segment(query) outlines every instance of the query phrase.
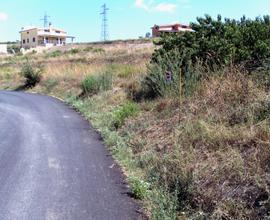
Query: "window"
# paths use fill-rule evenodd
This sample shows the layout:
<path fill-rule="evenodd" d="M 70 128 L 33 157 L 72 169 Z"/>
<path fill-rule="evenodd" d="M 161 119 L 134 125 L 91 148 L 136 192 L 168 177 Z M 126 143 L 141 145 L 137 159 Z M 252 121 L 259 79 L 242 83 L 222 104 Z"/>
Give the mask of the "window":
<path fill-rule="evenodd" d="M 34 36 L 33 41 L 34 42 L 36 42 L 36 38 Z"/>
<path fill-rule="evenodd" d="M 29 34 L 29 32 L 26 33 Z"/>
<path fill-rule="evenodd" d="M 25 44 L 25 39 L 23 39 L 23 44 Z"/>
<path fill-rule="evenodd" d="M 57 33 L 62 33 L 59 31 L 54 31 Z"/>
<path fill-rule="evenodd" d="M 27 43 L 29 43 L 29 39 L 27 39 Z"/>
<path fill-rule="evenodd" d="M 45 28 L 44 32 L 50 32 L 50 30 L 46 29 Z"/>

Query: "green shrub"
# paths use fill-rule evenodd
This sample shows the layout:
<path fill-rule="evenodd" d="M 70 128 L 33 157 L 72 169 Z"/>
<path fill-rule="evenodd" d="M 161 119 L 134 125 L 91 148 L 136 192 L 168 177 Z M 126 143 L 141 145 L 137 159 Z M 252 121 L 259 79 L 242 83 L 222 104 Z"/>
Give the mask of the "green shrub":
<path fill-rule="evenodd" d="M 87 47 L 82 50 L 85 52 L 90 52 L 95 48 L 91 47 Z"/>
<path fill-rule="evenodd" d="M 43 69 L 41 66 L 35 67 L 32 65 L 27 61 L 23 66 L 21 70 L 20 75 L 25 78 L 24 86 L 27 88 L 31 88 L 35 86 L 41 81 Z"/>
<path fill-rule="evenodd" d="M 132 195 L 133 193 L 134 198 L 142 200 L 142 199 L 146 198 L 148 193 L 149 187 L 149 183 L 146 182 L 136 177 L 129 177 L 129 183 L 131 187 Z"/>
<path fill-rule="evenodd" d="M 102 48 L 93 48 L 92 52 L 95 53 L 105 53 L 105 50 Z"/>
<path fill-rule="evenodd" d="M 113 127 L 117 129 L 121 127 L 124 123 L 127 118 L 131 117 L 136 116 L 136 115 L 139 111 L 139 109 L 138 105 L 132 102 L 129 102 L 115 109 L 113 113 Z"/>
<path fill-rule="evenodd" d="M 142 93 L 144 94 L 144 98 L 152 98 L 170 96 L 177 96 L 185 94 L 186 95 L 192 95 L 198 83 L 201 79 L 204 74 L 207 70 L 201 66 L 201 64 L 199 61 L 192 66 L 191 63 L 184 71 L 182 68 L 182 64 L 186 61 L 182 58 L 186 55 L 176 50 L 174 50 L 164 55 L 156 57 L 157 63 L 151 63 L 148 67 L 148 72 L 144 79 L 142 80 L 141 85 Z"/>
<path fill-rule="evenodd" d="M 228 19 L 222 20 L 220 15 L 216 20 L 207 15 L 203 18 L 198 18 L 196 23 L 192 23 L 191 26 L 194 32 L 187 32 L 180 34 L 168 34 L 163 36 L 155 43 L 161 47 L 155 51 L 152 57 L 152 62 L 148 69 L 148 74 L 142 82 L 142 90 L 146 98 L 153 98 L 161 96 L 165 96 L 178 95 L 183 91 L 185 95 L 190 95 L 195 90 L 198 83 L 204 73 L 207 75 L 216 73 L 225 67 L 233 65 L 240 65 L 248 73 L 263 66 L 265 62 L 270 58 L 270 17 L 268 16 L 251 20 L 244 17 L 239 21 Z M 269 72 L 265 67 L 261 78 L 263 82 L 269 86 Z"/>
<path fill-rule="evenodd" d="M 149 196 L 151 199 L 151 208 L 152 214 L 151 219 L 156 220 L 174 220 L 178 219 L 177 216 L 177 199 L 171 194 L 163 190 L 159 189 L 154 189 L 149 192 L 150 195 Z M 183 219 L 182 218 L 179 218 L 179 219 Z M 186 219 L 187 218 L 183 218 L 184 219 Z"/>
<path fill-rule="evenodd" d="M 46 54 L 46 58 L 48 58 L 52 57 L 53 58 L 58 57 L 62 55 L 62 52 L 59 50 L 57 50 Z"/>
<path fill-rule="evenodd" d="M 93 95 L 98 93 L 102 91 L 106 91 L 111 89 L 112 87 L 112 73 L 108 71 L 106 71 L 106 72 L 95 75 L 87 75 L 82 82 L 81 86 L 83 91 L 83 95 Z"/>
<path fill-rule="evenodd" d="M 175 197 L 175 205 L 177 205 L 177 208 L 182 210 L 185 206 L 191 202 L 192 198 L 192 190 L 191 190 L 193 183 L 193 179 L 192 172 L 187 169 L 186 164 L 186 160 L 193 157 L 193 152 L 189 155 L 183 155 L 181 150 L 177 149 L 169 154 L 164 154 L 163 157 L 151 164 L 148 174 L 148 179 L 152 181 L 155 184 L 161 186 L 169 193 Z"/>
<path fill-rule="evenodd" d="M 80 49 L 77 48 L 73 48 L 69 50 L 66 52 L 69 54 L 76 54 L 80 52 Z"/>
<path fill-rule="evenodd" d="M 84 95 L 91 94 L 91 95 L 99 92 L 99 84 L 97 80 L 97 77 L 92 75 L 87 75 L 89 76 L 86 76 L 82 82 L 82 85 L 81 85 L 83 92 Z"/>
<path fill-rule="evenodd" d="M 89 46 L 91 47 L 87 47 L 82 50 L 85 52 L 100 53 L 105 53 L 105 50 L 102 48 L 96 48 Z"/>
<path fill-rule="evenodd" d="M 218 16 L 216 20 L 207 14 L 204 18 L 198 18 L 196 23 L 192 23 L 191 26 L 194 32 L 186 32 L 183 34 L 168 34 L 156 43 L 162 47 L 154 52 L 152 62 L 158 62 L 157 57 L 160 56 L 162 57 L 169 52 L 174 50 L 178 50 L 182 53 L 185 52 L 184 60 L 182 68 L 185 68 L 190 62 L 195 63 L 198 59 L 202 60 L 204 65 L 221 67 L 233 64 L 243 64 L 245 68 L 249 70 L 260 66 L 265 59 L 270 58 L 270 16 L 259 17 L 254 20 L 251 20 L 244 17 L 239 21 L 232 19 L 227 19 L 223 20 L 221 16 Z"/>

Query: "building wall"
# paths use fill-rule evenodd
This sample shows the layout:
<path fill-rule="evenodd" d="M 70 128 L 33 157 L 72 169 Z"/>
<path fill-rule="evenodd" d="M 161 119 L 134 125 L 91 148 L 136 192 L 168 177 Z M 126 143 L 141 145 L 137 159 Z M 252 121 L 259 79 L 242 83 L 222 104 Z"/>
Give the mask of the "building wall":
<path fill-rule="evenodd" d="M 7 44 L 0 44 L 0 54 L 7 54 Z"/>
<path fill-rule="evenodd" d="M 38 36 L 38 45 L 45 45 L 45 47 L 47 43 L 47 45 L 57 46 L 58 45 L 62 45 L 66 44 L 66 38 L 64 37 L 45 37 L 45 41 L 44 42 L 44 37 L 40 36 Z M 46 44 L 44 43 L 46 42 Z"/>
<path fill-rule="evenodd" d="M 31 29 L 33 30 L 22 31 L 21 34 L 21 46 L 26 49 L 32 48 L 37 46 L 38 44 L 37 29 Z"/>
<path fill-rule="evenodd" d="M 54 29 L 50 27 L 50 28 L 43 30 L 45 29 L 40 29 L 36 28 L 29 30 L 21 31 L 21 46 L 25 49 L 34 48 L 38 46 L 53 46 L 62 45 L 66 44 L 66 32 Z"/>
<path fill-rule="evenodd" d="M 155 25 L 152 29 L 152 37 L 155 37 L 153 38 L 158 37 L 160 36 L 159 28 L 156 26 Z"/>

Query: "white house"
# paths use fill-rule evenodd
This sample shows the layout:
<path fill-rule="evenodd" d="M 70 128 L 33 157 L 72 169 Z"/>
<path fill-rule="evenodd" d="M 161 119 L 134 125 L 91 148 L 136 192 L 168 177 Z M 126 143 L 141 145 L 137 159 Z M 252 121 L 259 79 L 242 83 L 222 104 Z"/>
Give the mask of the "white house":
<path fill-rule="evenodd" d="M 7 54 L 7 44 L 0 44 L 0 54 Z"/>
<path fill-rule="evenodd" d="M 50 25 L 49 27 L 44 28 L 30 27 L 24 28 L 20 31 L 21 37 L 21 47 L 25 49 L 34 48 L 40 46 L 50 47 L 55 46 L 61 46 L 66 44 L 66 42 L 67 38 L 71 38 L 73 42 L 74 37 L 68 36 L 66 32 L 60 29 L 56 28 L 55 28 Z"/>

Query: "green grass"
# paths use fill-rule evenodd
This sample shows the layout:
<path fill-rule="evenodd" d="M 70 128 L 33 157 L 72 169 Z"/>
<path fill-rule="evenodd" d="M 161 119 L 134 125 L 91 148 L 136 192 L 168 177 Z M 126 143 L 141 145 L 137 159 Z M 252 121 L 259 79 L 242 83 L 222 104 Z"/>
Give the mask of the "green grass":
<path fill-rule="evenodd" d="M 46 90 L 46 93 L 50 93 L 54 88 L 55 87 L 59 84 L 59 81 L 58 80 L 53 78 L 50 78 L 48 79 L 42 83 Z"/>
<path fill-rule="evenodd" d="M 59 50 L 55 50 L 57 51 L 50 52 L 45 54 L 45 57 L 48 58 L 53 58 L 61 56 L 63 53 Z"/>
<path fill-rule="evenodd" d="M 102 48 L 93 48 L 92 51 L 94 53 L 101 53 L 99 54 L 105 53 L 105 50 Z"/>
<path fill-rule="evenodd" d="M 63 97 L 87 118 L 101 135 L 105 144 L 126 175 L 134 197 L 139 199 L 153 220 L 195 219 L 247 219 L 269 219 L 269 186 L 268 182 L 270 150 L 269 146 L 270 134 L 269 75 L 267 71 L 260 78 L 258 73 L 248 76 L 237 68 L 230 68 L 210 73 L 201 68 L 190 69 L 194 75 L 186 74 L 183 83 L 182 100 L 179 102 L 179 76 L 174 77 L 172 84 L 164 81 L 164 72 L 166 63 L 174 62 L 172 69 L 174 74 L 179 74 L 179 69 L 170 56 L 162 64 L 163 68 L 156 66 L 150 68 L 148 74 L 149 79 L 145 81 L 149 85 L 140 85 L 136 90 L 136 85 L 141 83 L 140 77 L 133 76 L 137 68 L 136 64 L 126 64 L 126 59 L 121 63 L 116 63 L 106 66 L 107 70 L 99 72 L 105 67 L 98 68 L 96 74 L 87 75 L 81 84 L 81 76 L 76 78 L 71 70 L 69 74 L 57 75 L 58 82 L 53 79 L 53 75 L 47 76 L 36 89 L 43 92 Z M 147 88 L 160 94 L 158 99 L 146 100 L 142 98 L 139 102 L 132 102 L 127 89 L 145 92 Z M 12 67 L 16 61 L 19 65 L 24 58 L 11 58 L 10 62 Z M 72 59 L 72 63 L 84 58 L 85 53 L 81 53 Z M 113 58 L 115 54 L 111 55 L 108 50 L 106 57 L 98 57 L 102 59 Z M 14 75 L 7 76 L 3 75 L 8 81 L 12 81 Z M 2 79 L 2 85 L 12 87 Z M 64 56 L 70 61 L 72 56 Z M 11 74 L 13 69 L 5 69 Z M 78 95 L 84 90 L 84 96 Z M 196 77 L 201 74 L 207 77 Z"/>
<path fill-rule="evenodd" d="M 122 105 L 123 106 L 118 107 L 114 110 L 112 115 L 113 119 L 113 126 L 117 129 L 121 127 L 124 123 L 127 118 L 132 117 L 137 115 L 139 111 L 139 108 L 137 104 L 132 102 L 129 102 Z"/>
<path fill-rule="evenodd" d="M 103 92 L 97 96 L 93 96 L 86 99 L 79 99 L 73 96 L 67 96 L 66 101 L 81 112 L 86 118 L 90 120 L 95 129 L 99 131 L 106 145 L 112 153 L 115 159 L 126 172 L 128 182 L 131 188 L 131 191 L 134 197 L 142 201 L 146 208 L 151 211 L 152 215 L 151 219 L 156 220 L 172 220 L 176 219 L 176 198 L 157 185 L 152 185 L 146 177 L 143 170 L 138 162 L 138 158 L 136 158 L 132 150 L 129 146 L 129 139 L 127 136 L 123 136 L 115 130 L 111 128 L 111 125 L 114 121 L 113 116 L 115 113 L 115 109 L 111 109 L 109 105 L 111 93 Z M 131 114 L 127 114 L 125 113 L 123 119 L 127 119 L 127 116 L 133 115 L 138 112 L 138 107 L 133 103 L 125 103 L 116 108 L 119 112 L 119 108 L 123 112 L 133 113 Z"/>
<path fill-rule="evenodd" d="M 138 73 L 138 68 L 136 66 L 128 65 L 120 65 L 118 68 L 118 75 L 121 79 L 122 78 L 126 79 L 130 77 L 134 74 Z"/>
<path fill-rule="evenodd" d="M 133 196 L 137 199 L 139 199 L 141 200 L 147 197 L 148 195 L 149 188 L 150 184 L 144 181 L 140 178 L 132 176 L 130 177 L 129 177 L 128 181 L 131 187 Z"/>
<path fill-rule="evenodd" d="M 78 54 L 81 50 L 77 48 L 73 48 L 65 52 L 68 54 L 75 55 L 73 54 Z"/>
<path fill-rule="evenodd" d="M 94 48 L 91 46 L 87 47 L 82 50 L 85 52 L 91 52 Z"/>
<path fill-rule="evenodd" d="M 105 71 L 105 72 L 94 75 L 87 75 L 83 80 L 81 84 L 83 95 L 86 96 L 97 94 L 102 91 L 106 91 L 111 89 L 113 81 L 112 80 L 112 73 L 109 71 Z"/>

